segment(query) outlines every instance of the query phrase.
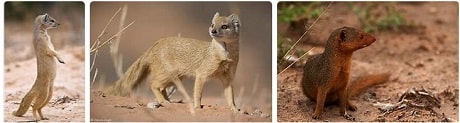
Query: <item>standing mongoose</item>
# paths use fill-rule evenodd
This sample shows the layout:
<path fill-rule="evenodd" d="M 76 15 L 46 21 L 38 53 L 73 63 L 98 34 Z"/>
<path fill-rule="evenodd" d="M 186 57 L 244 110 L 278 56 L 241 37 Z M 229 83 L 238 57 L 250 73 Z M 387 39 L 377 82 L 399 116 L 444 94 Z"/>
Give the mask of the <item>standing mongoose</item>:
<path fill-rule="evenodd" d="M 17 111 L 13 111 L 13 115 L 20 117 L 20 116 L 24 115 L 29 108 L 33 101 L 32 112 L 34 117 L 36 121 L 42 120 L 46 120 L 49 118 L 44 117 L 41 110 L 50 100 L 52 98 L 53 88 L 53 82 L 56 76 L 56 58 L 60 63 L 64 64 L 64 62 L 60 56 L 55 50 L 47 31 L 49 29 L 58 27 L 60 24 L 56 20 L 45 13 L 45 14 L 37 16 L 34 23 L 34 28 L 33 43 L 36 55 L 37 61 L 37 75 L 36 80 L 29 92 L 25 95 L 21 102 L 20 106 Z M 39 117 L 36 116 L 38 112 Z"/>
<path fill-rule="evenodd" d="M 321 114 L 325 103 L 338 103 L 340 107 L 340 114 L 348 119 L 354 119 L 351 115 L 347 114 L 346 109 L 354 111 L 358 108 L 349 102 L 349 98 L 369 86 L 387 81 L 390 75 L 388 73 L 368 76 L 364 77 L 353 83 L 349 84 L 349 80 L 351 64 L 352 53 L 357 50 L 368 46 L 377 40 L 373 36 L 364 32 L 348 27 L 343 27 L 333 31 L 329 37 L 324 52 L 321 54 L 314 56 L 306 62 L 304 69 L 304 75 L 301 84 L 303 92 L 309 99 L 316 102 L 316 108 L 312 118 L 317 119 L 321 118 Z"/>
<path fill-rule="evenodd" d="M 155 42 L 152 47 L 139 58 L 130 66 L 125 74 L 112 86 L 107 89 L 106 92 L 113 95 L 128 96 L 133 89 L 144 79 L 150 74 L 152 78 L 150 81 L 150 87 L 157 99 L 158 103 L 170 102 L 165 98 L 166 94 L 165 88 L 169 86 L 176 85 L 179 91 L 184 95 L 187 100 L 190 100 L 190 96 L 186 92 L 182 82 L 183 77 L 188 76 L 195 77 L 194 94 L 194 108 L 200 108 L 203 87 L 205 82 L 211 78 L 215 78 L 219 79 L 224 87 L 224 94 L 228 103 L 233 111 L 237 111 L 234 101 L 232 85 L 239 58 L 239 44 L 240 20 L 237 15 L 233 14 L 226 17 L 216 13 L 213 18 L 211 26 L 209 28 L 209 33 L 212 38 L 212 42 L 197 40 L 188 38 L 174 37 L 164 38 Z"/>

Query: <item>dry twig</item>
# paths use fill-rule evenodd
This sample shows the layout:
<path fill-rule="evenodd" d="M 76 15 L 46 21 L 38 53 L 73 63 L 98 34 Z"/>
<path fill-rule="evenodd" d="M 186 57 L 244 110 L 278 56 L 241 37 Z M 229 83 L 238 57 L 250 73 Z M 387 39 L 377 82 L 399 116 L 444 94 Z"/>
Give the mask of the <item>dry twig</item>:
<path fill-rule="evenodd" d="M 282 58 L 286 58 L 290 53 L 290 56 L 286 59 L 290 59 L 292 55 L 294 52 L 291 53 L 291 52 L 294 48 L 300 41 L 309 31 L 318 21 L 330 7 L 331 6 L 333 2 L 330 2 L 328 5 L 321 13 L 316 19 L 306 30 L 301 36 L 290 48 Z M 283 72 L 287 69 L 294 64 L 292 64 L 290 65 L 283 70 L 282 72 L 278 73 L 278 75 Z M 280 65 L 280 66 L 284 66 L 285 61 L 283 61 Z M 306 53 L 303 55 L 302 55 L 303 57 Z M 299 58 L 299 59 L 300 60 L 302 57 Z M 312 49 L 308 50 L 311 51 L 311 50 Z"/>

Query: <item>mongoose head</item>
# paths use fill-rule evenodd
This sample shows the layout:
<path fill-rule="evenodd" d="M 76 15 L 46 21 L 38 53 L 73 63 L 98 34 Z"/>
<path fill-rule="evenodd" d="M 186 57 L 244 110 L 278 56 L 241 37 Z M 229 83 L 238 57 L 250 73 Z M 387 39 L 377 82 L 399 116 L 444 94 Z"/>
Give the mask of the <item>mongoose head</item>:
<path fill-rule="evenodd" d="M 377 40 L 376 39 L 376 38 L 369 34 L 359 30 L 349 27 L 344 27 L 337 29 L 331 34 L 330 38 L 334 38 L 328 40 L 333 42 L 329 42 L 327 43 L 339 44 L 337 45 L 331 45 L 333 46 L 344 52 L 352 52 L 370 45 Z"/>
<path fill-rule="evenodd" d="M 212 38 L 218 41 L 223 41 L 229 43 L 233 41 L 238 41 L 234 39 L 236 39 L 239 37 L 240 27 L 240 20 L 238 16 L 234 14 L 232 14 L 226 17 L 224 16 L 220 16 L 218 12 L 213 17 L 211 26 L 209 28 L 209 33 Z"/>
<path fill-rule="evenodd" d="M 53 18 L 46 13 L 45 14 L 37 16 L 35 20 L 35 23 L 39 23 L 40 27 L 40 28 L 47 29 L 55 28 L 59 26 L 60 24 Z"/>

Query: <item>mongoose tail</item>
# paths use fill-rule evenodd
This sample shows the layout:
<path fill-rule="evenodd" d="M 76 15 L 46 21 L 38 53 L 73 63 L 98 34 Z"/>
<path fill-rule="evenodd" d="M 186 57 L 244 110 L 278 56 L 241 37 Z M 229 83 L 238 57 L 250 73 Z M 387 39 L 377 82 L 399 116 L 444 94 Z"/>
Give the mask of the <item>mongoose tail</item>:
<path fill-rule="evenodd" d="M 379 74 L 376 74 L 365 76 L 359 78 L 353 82 L 352 81 L 348 87 L 350 87 L 348 90 L 349 97 L 351 97 L 355 96 L 361 92 L 365 89 L 374 85 L 380 84 L 388 81 L 390 77 L 390 74 L 388 73 L 383 73 Z"/>
<path fill-rule="evenodd" d="M 146 52 L 138 59 L 132 64 L 121 78 L 115 82 L 115 84 L 109 87 L 105 90 L 105 93 L 108 94 L 118 96 L 125 96 L 123 97 L 129 96 L 131 92 L 138 84 L 142 82 L 150 72 L 149 69 L 149 63 L 145 63 L 144 56 L 149 54 L 148 53 L 150 52 Z M 153 44 L 156 45 L 157 43 Z"/>
<path fill-rule="evenodd" d="M 33 93 L 32 95 L 29 91 L 29 94 L 28 92 L 22 100 L 20 104 L 20 106 L 17 111 L 14 111 L 13 114 L 15 116 L 20 117 L 24 115 L 27 111 L 31 105 L 31 104 L 34 99 L 33 96 L 34 98 Z"/>

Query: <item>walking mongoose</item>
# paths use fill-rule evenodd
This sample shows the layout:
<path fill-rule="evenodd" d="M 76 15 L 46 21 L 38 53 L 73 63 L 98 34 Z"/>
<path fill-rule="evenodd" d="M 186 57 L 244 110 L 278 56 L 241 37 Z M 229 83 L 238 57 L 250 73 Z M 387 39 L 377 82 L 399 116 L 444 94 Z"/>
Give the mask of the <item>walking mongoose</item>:
<path fill-rule="evenodd" d="M 304 75 L 301 84 L 303 92 L 309 99 L 316 102 L 316 108 L 312 118 L 317 119 L 321 118 L 321 114 L 325 103 L 338 103 L 340 107 L 340 114 L 348 119 L 354 119 L 351 115 L 347 114 L 346 109 L 354 111 L 358 108 L 349 102 L 349 97 L 358 93 L 363 89 L 369 86 L 387 81 L 390 75 L 386 73 L 382 74 L 368 76 L 364 77 L 353 83 L 349 84 L 349 80 L 351 64 L 351 60 L 353 52 L 360 49 L 368 46 L 377 40 L 373 36 L 364 32 L 348 27 L 343 27 L 333 31 L 329 37 L 324 52 L 321 54 L 314 56 L 306 62 L 304 69 Z"/>
<path fill-rule="evenodd" d="M 191 100 L 182 83 L 182 78 L 188 76 L 195 77 L 193 104 L 193 108 L 201 108 L 201 100 L 204 83 L 211 78 L 216 78 L 220 80 L 224 88 L 224 94 L 228 103 L 233 111 L 237 111 L 234 101 L 232 85 L 239 58 L 239 44 L 240 20 L 237 15 L 233 14 L 226 17 L 216 13 L 213 18 L 211 26 L 209 28 L 209 33 L 212 38 L 212 42 L 197 40 L 188 38 L 174 37 L 164 38 L 155 42 L 152 47 L 133 63 L 128 69 L 124 76 L 117 80 L 115 84 L 107 89 L 105 93 L 116 95 L 125 96 L 129 96 L 131 91 L 148 75 L 151 75 L 150 87 L 156 98 L 159 104 L 170 101 L 165 98 L 166 94 L 165 88 L 169 86 L 176 85 L 179 91 L 184 95 L 187 100 Z"/>
<path fill-rule="evenodd" d="M 47 31 L 49 29 L 58 27 L 60 24 L 56 20 L 45 13 L 45 14 L 37 16 L 34 23 L 34 28 L 33 43 L 36 55 L 37 61 L 37 76 L 35 82 L 30 90 L 24 97 L 21 102 L 20 106 L 16 112 L 15 110 L 12 114 L 19 117 L 24 115 L 29 108 L 33 101 L 32 112 L 34 117 L 36 121 L 42 120 L 46 120 L 49 118 L 44 117 L 41 110 L 49 102 L 52 97 L 53 89 L 53 82 L 56 76 L 56 60 L 64 65 L 64 62 L 60 56 L 55 50 Z M 36 116 L 38 112 L 39 117 Z"/>

